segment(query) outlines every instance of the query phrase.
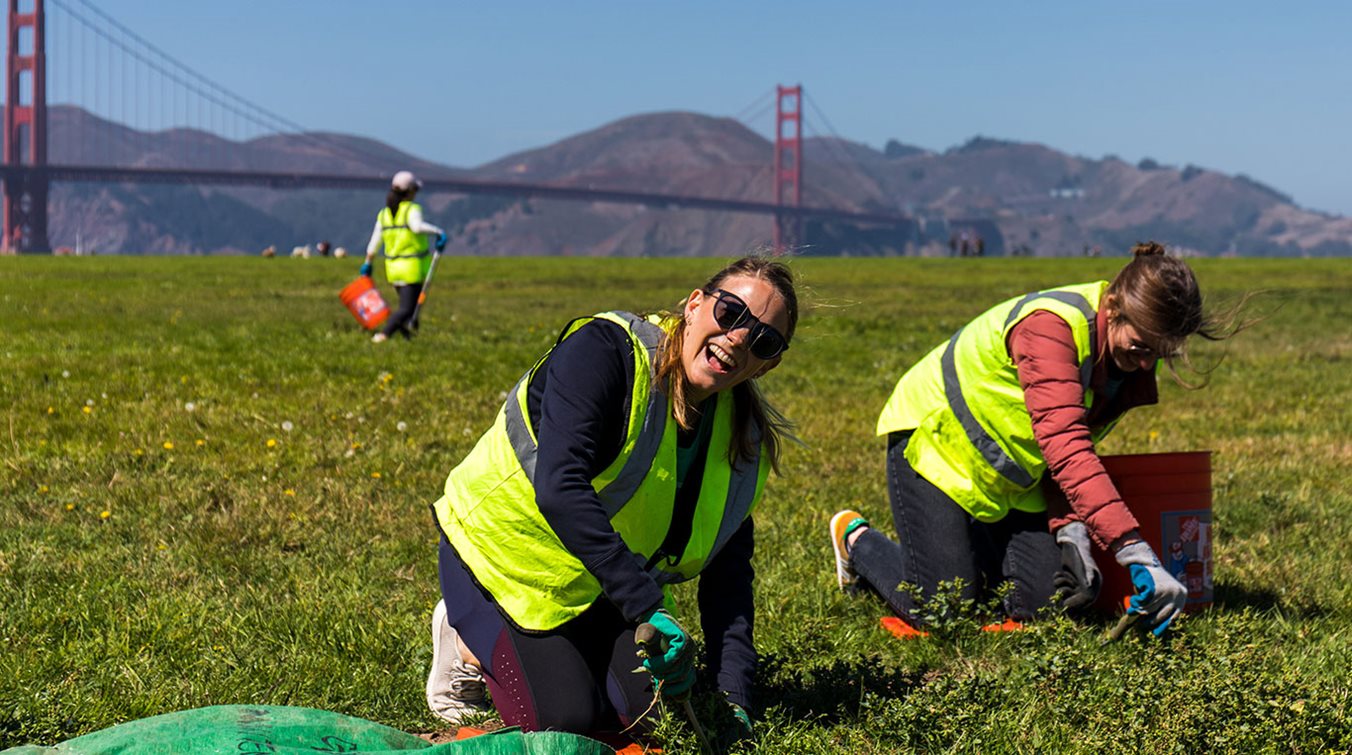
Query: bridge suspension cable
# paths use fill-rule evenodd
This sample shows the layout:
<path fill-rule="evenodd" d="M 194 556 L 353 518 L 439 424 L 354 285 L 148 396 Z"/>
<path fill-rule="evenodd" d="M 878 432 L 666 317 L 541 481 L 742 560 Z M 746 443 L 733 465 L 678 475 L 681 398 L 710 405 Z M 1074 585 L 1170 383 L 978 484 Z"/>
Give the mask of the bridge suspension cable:
<path fill-rule="evenodd" d="M 49 82 L 65 82 L 66 88 L 51 100 L 61 98 L 107 120 L 138 132 L 190 127 L 235 142 L 272 134 L 285 135 L 311 147 L 367 166 L 382 165 L 388 158 L 315 133 L 300 124 L 250 100 L 198 72 L 132 30 L 88 0 L 45 0 L 49 7 L 61 12 L 60 18 L 49 21 L 49 31 L 61 36 L 50 59 L 64 69 L 49 77 Z M 118 162 L 117 147 L 106 127 L 92 140 L 101 162 Z M 231 162 L 225 145 L 219 145 L 216 155 L 175 155 L 171 157 L 200 167 Z M 73 155 L 53 155 L 53 162 L 86 162 L 90 156 L 85 147 Z M 146 154 L 148 142 L 124 155 L 124 159 Z M 129 60 L 139 64 L 143 70 L 133 70 Z"/>

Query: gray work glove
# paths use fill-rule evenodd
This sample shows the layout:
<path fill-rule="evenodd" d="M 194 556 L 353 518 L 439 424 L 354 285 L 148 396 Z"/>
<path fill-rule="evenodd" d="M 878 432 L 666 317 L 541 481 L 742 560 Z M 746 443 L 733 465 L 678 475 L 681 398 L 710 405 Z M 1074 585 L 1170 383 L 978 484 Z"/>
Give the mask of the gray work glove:
<path fill-rule="evenodd" d="M 1182 611 L 1187 599 L 1187 589 L 1174 577 L 1163 568 L 1153 549 L 1145 542 L 1140 541 L 1121 547 L 1115 554 L 1116 562 L 1128 568 L 1135 591 L 1129 602 L 1128 612 L 1143 614 L 1155 636 L 1161 636 L 1171 623 Z"/>
<path fill-rule="evenodd" d="M 1061 549 L 1061 567 L 1053 578 L 1054 594 L 1065 612 L 1072 614 L 1079 613 L 1094 603 L 1099 593 L 1102 582 L 1102 576 L 1093 558 L 1091 541 L 1085 523 L 1076 521 L 1068 524 L 1057 530 L 1055 538 Z"/>

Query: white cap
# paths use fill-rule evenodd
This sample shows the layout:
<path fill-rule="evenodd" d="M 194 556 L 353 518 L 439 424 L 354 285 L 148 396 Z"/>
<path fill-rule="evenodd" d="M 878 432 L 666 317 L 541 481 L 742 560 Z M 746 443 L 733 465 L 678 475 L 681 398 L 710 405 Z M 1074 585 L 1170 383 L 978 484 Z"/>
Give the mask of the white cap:
<path fill-rule="evenodd" d="M 423 183 L 410 171 L 406 170 L 402 170 L 393 175 L 392 182 L 392 188 L 405 191 L 411 189 L 420 189 Z"/>

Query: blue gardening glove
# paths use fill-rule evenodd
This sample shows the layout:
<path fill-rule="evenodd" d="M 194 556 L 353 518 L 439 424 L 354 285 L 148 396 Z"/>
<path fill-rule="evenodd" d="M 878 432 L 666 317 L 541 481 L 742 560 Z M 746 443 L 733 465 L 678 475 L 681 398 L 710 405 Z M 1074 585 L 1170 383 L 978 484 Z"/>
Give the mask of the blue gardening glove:
<path fill-rule="evenodd" d="M 1161 636 L 1171 623 L 1182 611 L 1188 595 L 1186 588 L 1164 569 L 1150 545 L 1140 541 L 1121 547 L 1115 554 L 1116 562 L 1128 568 L 1136 593 L 1130 598 L 1128 612 L 1143 614 L 1155 636 Z"/>
<path fill-rule="evenodd" d="M 1054 595 L 1066 613 L 1075 614 L 1090 606 L 1097 598 L 1102 582 L 1102 576 L 1093 558 L 1092 547 L 1086 525 L 1077 521 L 1068 524 L 1057 530 L 1055 538 L 1061 549 L 1061 566 L 1053 579 Z"/>
<path fill-rule="evenodd" d="M 660 691 L 664 696 L 673 697 L 683 695 L 692 688 L 695 680 L 694 665 L 694 641 L 666 610 L 659 608 L 650 613 L 642 622 L 653 626 L 657 634 L 652 650 L 641 649 L 640 654 L 643 658 L 642 665 L 660 685 Z"/>
<path fill-rule="evenodd" d="M 372 275 L 373 269 L 372 263 L 368 260 L 361 265 L 359 272 L 359 276 L 369 277 Z"/>
<path fill-rule="evenodd" d="M 437 235 L 435 242 L 435 248 L 438 253 L 443 252 L 447 243 L 447 235 L 443 232 Z"/>

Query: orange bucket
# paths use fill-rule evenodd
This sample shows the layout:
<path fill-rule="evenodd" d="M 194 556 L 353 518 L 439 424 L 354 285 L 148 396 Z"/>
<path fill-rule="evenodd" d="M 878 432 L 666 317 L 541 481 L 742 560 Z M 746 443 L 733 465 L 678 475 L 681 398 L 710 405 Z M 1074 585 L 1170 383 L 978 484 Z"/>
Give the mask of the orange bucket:
<path fill-rule="evenodd" d="M 383 298 L 369 276 L 360 276 L 340 291 L 339 296 L 342 302 L 365 329 L 372 330 L 381 325 L 389 317 L 389 310 Z"/>
<path fill-rule="evenodd" d="M 1195 612 L 1210 606 L 1213 600 L 1212 517 L 1211 465 L 1209 451 L 1103 456 L 1102 462 L 1125 502 L 1139 523 L 1140 534 L 1155 550 L 1164 567 L 1189 590 L 1185 611 Z M 1103 577 L 1103 583 L 1096 607 L 1106 615 L 1120 614 L 1124 599 L 1134 593 L 1128 572 L 1118 565 L 1110 553 L 1095 548 L 1095 556 Z"/>

